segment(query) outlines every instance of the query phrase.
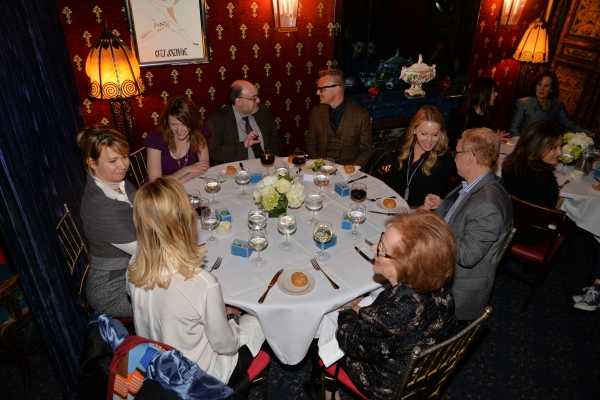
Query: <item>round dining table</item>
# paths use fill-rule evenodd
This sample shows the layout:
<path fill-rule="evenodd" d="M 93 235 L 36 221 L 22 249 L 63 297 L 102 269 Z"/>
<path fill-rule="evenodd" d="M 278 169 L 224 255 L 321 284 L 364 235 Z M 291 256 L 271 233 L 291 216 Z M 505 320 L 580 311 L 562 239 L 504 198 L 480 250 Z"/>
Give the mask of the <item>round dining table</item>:
<path fill-rule="evenodd" d="M 384 282 L 382 277 L 374 274 L 372 264 L 366 260 L 355 250 L 355 245 L 371 258 L 373 254 L 364 239 L 377 243 L 389 216 L 369 211 L 383 212 L 376 203 L 365 199 L 367 213 L 365 222 L 356 227 L 363 237 L 359 240 L 354 240 L 347 236 L 348 230 L 341 228 L 343 214 L 353 202 L 348 195 L 343 197 L 334 191 L 334 183 L 344 180 L 339 173 L 330 176 L 329 186 L 321 189 L 325 197 L 322 209 L 314 213 L 317 220 L 331 222 L 337 243 L 326 250 L 331 257 L 327 260 L 318 262 L 324 272 L 340 287 L 336 291 L 323 272 L 314 269 L 310 260 L 320 248 L 313 239 L 313 228 L 305 223 L 312 217 L 312 212 L 307 210 L 304 202 L 298 209 L 288 209 L 288 213 L 295 214 L 297 221 L 297 231 L 288 237 L 294 248 L 290 251 L 281 251 L 278 245 L 284 241 L 284 236 L 277 231 L 277 218 L 268 218 L 267 229 L 269 245 L 260 255 L 267 259 L 267 264 L 261 267 L 251 265 L 251 259 L 257 256 L 255 251 L 248 258 L 232 254 L 231 246 L 235 239 L 247 241 L 249 233 L 247 215 L 250 210 L 259 208 L 252 196 L 256 184 L 248 184 L 245 189 L 250 196 L 247 200 L 238 198 L 243 188 L 223 172 L 228 166 L 239 167 L 239 161 L 212 167 L 210 171 L 222 177 L 221 188 L 214 198 L 221 203 L 219 209 L 226 208 L 232 216 L 231 232 L 225 236 L 218 235 L 218 231 L 213 232 L 220 242 L 213 246 L 207 246 L 204 266 L 208 271 L 219 256 L 223 258 L 219 268 L 211 272 L 218 279 L 221 286 L 225 303 L 238 307 L 258 318 L 271 348 L 283 364 L 295 365 L 302 361 L 318 329 L 323 316 L 357 297 L 380 287 Z M 257 302 L 279 269 L 298 270 L 314 278 L 314 287 L 306 293 L 299 295 L 287 294 L 276 284 L 272 287 L 263 303 Z M 382 181 L 363 173 L 357 173 L 356 177 L 367 176 L 359 181 L 367 185 L 367 199 L 395 196 L 399 211 L 408 209 L 407 203 Z M 207 199 L 213 198 L 204 189 L 204 179 L 196 178 L 183 184 L 187 190 L 196 189 Z M 312 181 L 312 174 L 301 171 L 297 178 L 307 192 L 320 190 Z M 261 172 L 266 176 L 267 170 L 258 159 L 242 161 L 243 165 L 252 173 Z M 199 237 L 197 242 L 204 243 L 210 236 L 210 232 L 202 229 L 198 220 Z M 296 176 L 296 167 L 291 166 L 291 176 Z M 278 158 L 277 162 L 288 159 Z"/>

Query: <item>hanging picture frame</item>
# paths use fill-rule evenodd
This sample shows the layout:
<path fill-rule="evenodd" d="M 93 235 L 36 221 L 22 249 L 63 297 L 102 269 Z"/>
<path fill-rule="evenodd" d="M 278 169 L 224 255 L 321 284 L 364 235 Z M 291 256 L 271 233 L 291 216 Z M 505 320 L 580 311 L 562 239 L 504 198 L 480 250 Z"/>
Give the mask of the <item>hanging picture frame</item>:
<path fill-rule="evenodd" d="M 205 0 L 124 0 L 125 8 L 131 40 L 131 44 L 138 58 L 141 67 L 166 66 L 205 63 L 210 63 L 210 55 L 208 51 L 206 20 L 206 5 Z"/>

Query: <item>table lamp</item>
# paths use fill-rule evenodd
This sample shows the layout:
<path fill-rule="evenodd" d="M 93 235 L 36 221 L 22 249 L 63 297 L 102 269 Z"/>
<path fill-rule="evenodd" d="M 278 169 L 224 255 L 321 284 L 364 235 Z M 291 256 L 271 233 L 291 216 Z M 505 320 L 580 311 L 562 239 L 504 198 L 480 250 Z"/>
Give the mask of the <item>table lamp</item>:
<path fill-rule="evenodd" d="M 523 62 L 519 68 L 519 75 L 515 95 L 519 98 L 528 95 L 531 87 L 533 77 L 535 76 L 536 64 L 545 63 L 549 61 L 549 53 L 547 24 L 543 16 L 541 16 L 531 23 L 525 32 L 513 55 L 513 59 Z"/>

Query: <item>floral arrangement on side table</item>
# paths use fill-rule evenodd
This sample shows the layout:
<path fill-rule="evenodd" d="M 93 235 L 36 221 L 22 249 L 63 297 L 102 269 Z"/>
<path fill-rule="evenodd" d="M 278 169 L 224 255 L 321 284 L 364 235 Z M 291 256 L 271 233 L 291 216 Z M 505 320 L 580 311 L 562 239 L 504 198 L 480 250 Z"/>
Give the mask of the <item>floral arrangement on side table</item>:
<path fill-rule="evenodd" d="M 563 137 L 563 142 L 562 151 L 565 153 L 571 153 L 576 161 L 581 154 L 583 149 L 587 149 L 589 144 L 594 144 L 593 139 L 589 137 L 584 133 L 580 132 L 580 133 L 567 132 Z"/>
<path fill-rule="evenodd" d="M 276 216 L 286 212 L 287 205 L 291 208 L 298 208 L 304 201 L 305 195 L 305 191 L 303 186 L 295 181 L 294 178 L 289 175 L 280 176 L 276 174 L 271 176 L 267 176 L 257 183 L 253 194 L 254 200 L 262 205 L 265 210 L 269 212 L 270 216 Z"/>

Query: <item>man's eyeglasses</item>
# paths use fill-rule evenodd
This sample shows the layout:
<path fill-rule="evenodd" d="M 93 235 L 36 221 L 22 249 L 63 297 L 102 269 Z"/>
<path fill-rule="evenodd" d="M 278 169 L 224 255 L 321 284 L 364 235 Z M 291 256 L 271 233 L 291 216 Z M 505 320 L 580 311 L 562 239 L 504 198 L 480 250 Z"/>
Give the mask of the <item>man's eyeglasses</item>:
<path fill-rule="evenodd" d="M 467 153 L 471 151 L 451 151 L 451 154 L 453 158 L 455 158 L 457 154 L 462 153 Z"/>
<path fill-rule="evenodd" d="M 342 86 L 338 84 L 333 84 L 335 85 L 330 85 L 321 87 L 317 87 L 317 91 L 320 92 L 322 92 L 324 89 L 331 88 L 338 86 Z"/>
<path fill-rule="evenodd" d="M 241 96 L 237 98 L 249 100 L 250 101 L 255 102 L 259 99 L 259 95 L 257 92 L 257 95 L 250 98 L 241 97 Z"/>
<path fill-rule="evenodd" d="M 395 258 L 394 257 L 387 254 L 388 253 L 383 252 L 382 247 L 383 246 L 382 239 L 384 232 L 382 232 L 377 247 L 377 251 L 376 255 L 380 257 L 383 257 L 389 259 L 395 260 Z"/>

